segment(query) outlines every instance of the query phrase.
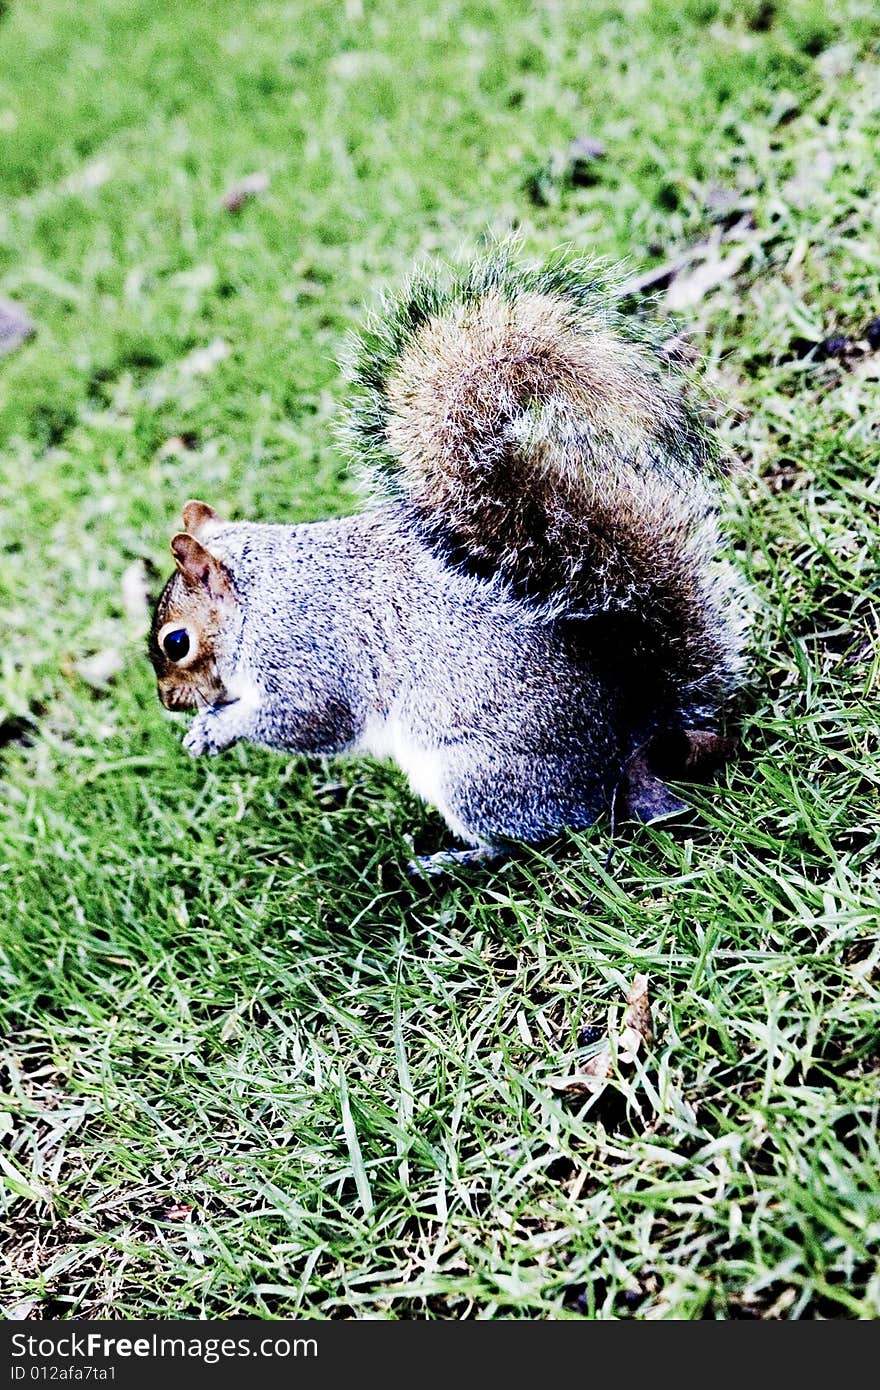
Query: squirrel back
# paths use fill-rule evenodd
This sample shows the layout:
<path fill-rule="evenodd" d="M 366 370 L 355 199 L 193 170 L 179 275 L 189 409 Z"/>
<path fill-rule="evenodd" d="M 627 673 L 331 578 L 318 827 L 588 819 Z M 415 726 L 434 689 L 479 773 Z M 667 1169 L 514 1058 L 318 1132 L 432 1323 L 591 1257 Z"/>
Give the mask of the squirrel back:
<path fill-rule="evenodd" d="M 416 276 L 399 299 L 385 302 L 358 339 L 353 357 L 354 398 L 345 435 L 377 498 L 403 499 L 422 534 L 451 564 L 503 580 L 526 604 L 543 609 L 549 621 L 627 614 L 634 622 L 626 641 L 637 631 L 635 656 L 692 722 L 711 717 L 737 678 L 739 625 L 730 570 L 718 562 L 718 465 L 711 439 L 679 373 L 662 357 L 657 334 L 614 310 L 614 288 L 586 261 L 558 256 L 540 270 L 519 268 L 504 247 L 460 274 Z"/>

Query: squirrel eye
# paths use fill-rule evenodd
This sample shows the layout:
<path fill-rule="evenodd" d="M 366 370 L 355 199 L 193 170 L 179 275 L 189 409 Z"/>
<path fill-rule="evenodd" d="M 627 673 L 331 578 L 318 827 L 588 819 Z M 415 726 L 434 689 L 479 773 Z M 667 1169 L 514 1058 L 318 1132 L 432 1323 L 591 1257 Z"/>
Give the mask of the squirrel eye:
<path fill-rule="evenodd" d="M 182 660 L 190 653 L 190 637 L 185 627 L 172 630 L 162 637 L 162 648 L 166 656 L 173 662 L 178 662 Z"/>

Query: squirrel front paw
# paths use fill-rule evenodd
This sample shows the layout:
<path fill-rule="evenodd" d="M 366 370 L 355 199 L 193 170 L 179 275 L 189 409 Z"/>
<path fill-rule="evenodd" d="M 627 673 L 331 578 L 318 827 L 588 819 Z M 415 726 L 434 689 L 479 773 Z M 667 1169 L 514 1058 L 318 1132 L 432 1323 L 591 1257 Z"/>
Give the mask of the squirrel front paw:
<path fill-rule="evenodd" d="M 228 705 L 216 710 L 210 709 L 199 714 L 193 721 L 183 741 L 183 746 L 191 756 L 215 755 L 235 742 L 240 735 L 237 729 L 225 716 Z"/>

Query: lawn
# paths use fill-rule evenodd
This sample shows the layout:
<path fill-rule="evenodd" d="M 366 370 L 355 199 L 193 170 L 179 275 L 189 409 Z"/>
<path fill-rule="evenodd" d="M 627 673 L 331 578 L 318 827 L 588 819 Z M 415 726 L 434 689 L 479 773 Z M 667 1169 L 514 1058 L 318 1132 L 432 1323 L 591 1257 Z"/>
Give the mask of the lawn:
<path fill-rule="evenodd" d="M 840 1318 L 880 1316 L 878 647 L 880 359 L 864 335 L 879 312 L 880 17 L 872 0 L 631 0 L 533 5 L 521 0 L 229 0 L 210 6 L 163 0 L 10 0 L 0 20 L 0 293 L 26 310 L 37 331 L 0 361 L 0 777 L 0 1306 L 11 1317 Z M 527 259 L 564 243 L 623 263 L 627 276 L 690 257 L 657 302 L 700 358 L 724 445 L 742 464 L 729 503 L 730 550 L 755 590 L 738 760 L 669 828 L 596 827 L 493 871 L 425 890 L 404 877 L 408 855 L 447 843 L 445 828 L 390 768 L 366 762 L 313 766 L 244 747 L 195 763 L 179 747 L 184 723 L 160 709 L 145 652 L 144 575 L 155 590 L 184 499 L 202 496 L 227 516 L 308 521 L 358 504 L 334 433 L 347 393 L 339 355 L 365 308 L 424 256 L 454 257 L 516 227 Z M 655 1038 L 598 1093 L 556 1088 L 617 1027 L 635 975 L 648 975 Z M 267 185 L 233 212 L 223 195 L 252 173 Z"/>

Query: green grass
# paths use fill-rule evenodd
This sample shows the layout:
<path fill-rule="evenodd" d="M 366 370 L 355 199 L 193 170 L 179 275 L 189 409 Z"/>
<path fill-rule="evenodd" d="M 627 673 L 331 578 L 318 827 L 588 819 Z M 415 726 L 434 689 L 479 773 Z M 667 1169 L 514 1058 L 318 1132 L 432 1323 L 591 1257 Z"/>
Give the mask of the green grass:
<path fill-rule="evenodd" d="M 139 0 L 13 0 L 1 22 L 0 292 L 23 303 L 38 325 L 33 340 L 0 363 L 2 806 L 0 810 L 0 1028 L 5 1069 L 0 1134 L 0 1305 L 29 1316 L 603 1317 L 875 1317 L 880 1315 L 878 1157 L 878 509 L 879 355 L 844 363 L 793 353 L 793 339 L 859 332 L 880 309 L 876 200 L 880 110 L 880 21 L 871 0 L 818 4 L 681 0 L 535 6 L 524 0 L 189 4 Z M 160 710 L 143 648 L 143 617 L 123 601 L 123 573 L 143 556 L 163 570 L 182 501 L 201 495 L 228 515 L 302 521 L 354 505 L 332 432 L 346 395 L 336 358 L 367 303 L 425 254 L 452 255 L 516 225 L 531 256 L 564 242 L 641 268 L 711 236 L 721 189 L 744 209 L 749 253 L 739 272 L 682 316 L 721 407 L 723 439 L 745 464 L 730 517 L 731 550 L 757 589 L 740 757 L 677 829 L 620 830 L 609 862 L 609 825 L 441 893 L 419 892 L 400 873 L 411 846 L 439 847 L 445 831 L 391 770 L 366 763 L 316 768 L 243 748 L 195 765 L 180 750 L 181 727 Z M 619 1083 L 587 1104 L 549 1085 L 581 1056 L 580 1030 L 614 1012 L 637 971 L 650 976 L 657 1039 Z M 607 146 L 592 183 L 572 185 L 559 152 L 586 133 Z M 270 187 L 235 216 L 219 208 L 226 188 L 259 169 Z M 86 662 L 109 652 L 122 666 L 103 683 Z M 207 371 L 190 355 L 220 342 Z"/>

